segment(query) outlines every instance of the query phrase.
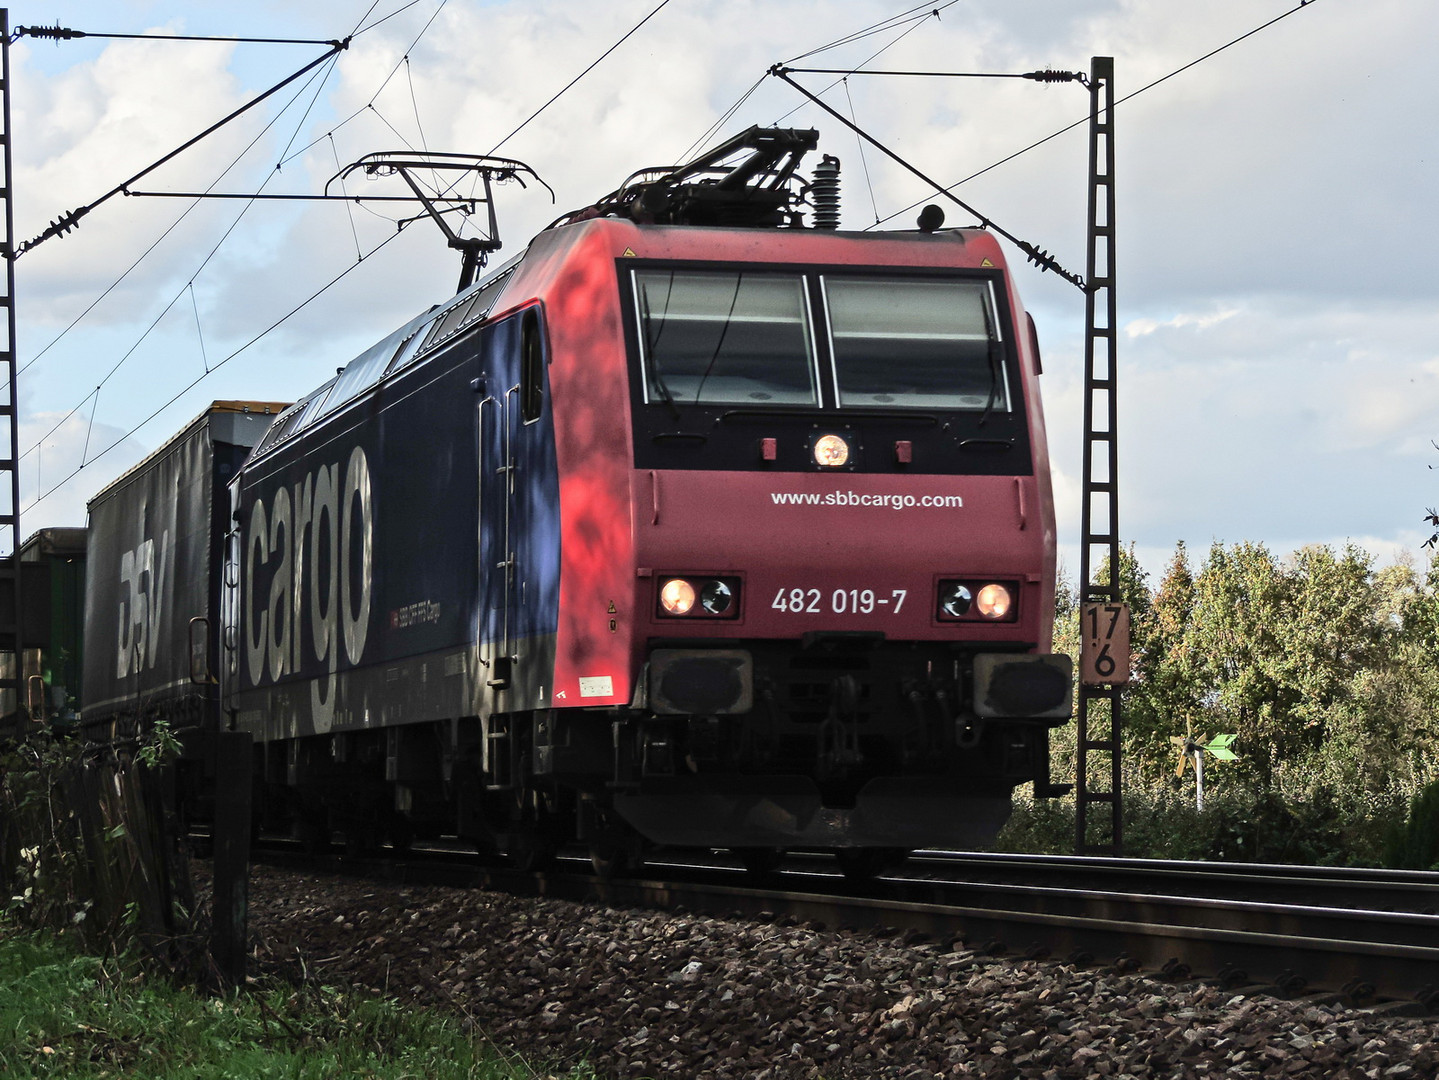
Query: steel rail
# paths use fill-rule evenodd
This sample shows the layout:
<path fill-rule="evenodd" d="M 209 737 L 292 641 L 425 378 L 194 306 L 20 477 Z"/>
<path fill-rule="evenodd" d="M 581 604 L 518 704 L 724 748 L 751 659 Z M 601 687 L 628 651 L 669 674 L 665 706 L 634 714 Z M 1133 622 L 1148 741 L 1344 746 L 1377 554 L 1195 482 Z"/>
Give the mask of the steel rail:
<path fill-rule="evenodd" d="M 1070 886 L 1109 890 L 1177 892 L 1185 895 L 1254 900 L 1328 907 L 1366 908 L 1379 911 L 1439 912 L 1439 872 L 1253 863 L 1230 863 L 929 851 L 916 854 L 906 865 L 905 876 L 930 875 L 935 879 L 975 883 L 1041 884 L 1058 879 Z"/>
<path fill-rule="evenodd" d="M 1114 965 L 1119 970 L 1147 970 L 1160 976 L 1212 978 L 1235 990 L 1290 995 L 1316 990 L 1357 1005 L 1381 999 L 1388 1009 L 1429 1010 L 1439 986 L 1439 915 L 1167 895 L 1157 889 L 1131 893 L 1034 886 L 944 882 L 891 877 L 856 888 L 833 873 L 786 869 L 761 883 L 733 868 L 685 863 L 650 866 L 634 879 L 600 879 L 578 859 L 563 859 L 552 872 L 533 874 L 481 863 L 452 852 L 415 852 L 403 858 L 300 857 L 266 850 L 257 859 L 306 871 L 375 877 L 406 883 L 489 889 L 514 895 L 660 910 L 684 909 L 724 917 L 783 919 L 826 926 L 917 933 L 935 941 L 957 941 L 981 952 Z"/>

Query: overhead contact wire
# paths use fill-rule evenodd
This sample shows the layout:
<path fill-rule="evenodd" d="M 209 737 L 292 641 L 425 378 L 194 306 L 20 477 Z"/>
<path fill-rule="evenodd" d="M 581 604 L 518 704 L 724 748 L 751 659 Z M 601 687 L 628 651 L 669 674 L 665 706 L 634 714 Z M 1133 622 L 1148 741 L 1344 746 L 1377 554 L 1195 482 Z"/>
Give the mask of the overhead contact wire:
<path fill-rule="evenodd" d="M 38 360 L 64 337 L 68 334 L 71 329 L 81 321 L 111 292 L 146 258 L 149 254 L 153 252 L 158 245 L 193 211 L 200 201 L 198 199 L 188 207 L 184 211 L 146 250 L 112 284 L 83 311 L 54 339 L 39 353 L 19 369 L 21 373 Z M 258 142 L 263 135 L 272 128 L 289 109 L 300 96 L 304 92 L 305 86 L 302 86 L 291 98 L 273 119 L 263 127 L 261 131 L 231 162 L 219 175 L 206 191 L 213 189 L 244 157 Z M 101 381 L 92 393 L 94 400 L 92 407 L 92 413 L 89 426 L 92 431 L 93 428 L 95 410 L 98 406 L 98 399 L 100 391 L 104 384 L 113 376 L 120 366 L 150 334 L 161 319 L 167 314 L 184 290 L 182 290 L 165 308 L 150 327 L 145 330 L 141 337 Z M 316 93 L 310 104 L 306 109 L 304 114 L 297 123 L 296 128 L 296 132 L 303 124 L 305 119 L 313 108 L 315 102 L 318 98 L 320 91 L 337 64 L 339 52 L 350 39 L 346 38 L 344 43 L 336 42 L 316 42 L 319 44 L 328 44 L 332 46 L 332 52 L 327 56 L 333 61 L 324 72 L 319 77 L 320 86 L 316 89 Z M 220 240 L 202 262 L 192 277 L 188 287 L 191 289 L 192 304 L 194 304 L 193 285 L 194 276 L 197 276 L 201 272 L 238 225 L 253 204 L 253 200 L 245 206 L 222 236 Z M 162 159 L 154 165 L 129 181 L 115 190 L 121 190 L 130 183 L 162 164 L 195 142 L 202 138 L 211 131 L 215 130 L 240 113 L 235 113 L 210 129 L 194 140 Z M 39 453 L 44 440 L 66 422 L 83 404 L 83 400 L 78 405 L 63 416 L 60 421 L 27 452 L 21 455 L 22 459 L 31 452 L 35 452 L 37 459 L 37 468 L 38 470 Z M 274 93 L 274 92 L 312 68 L 313 68 L 327 57 L 320 57 L 320 60 L 313 63 L 304 68 L 265 94 L 246 105 L 240 112 L 242 112 L 252 107 L 260 101 Z M 213 369 L 208 366 L 208 359 L 205 353 L 203 339 L 203 333 L 200 327 L 198 309 L 196 304 L 195 312 L 197 327 L 197 331 L 200 335 L 200 341 L 202 353 L 202 358 L 205 368 L 205 376 L 201 376 L 202 379 L 238 353 L 234 354 L 222 361 Z M 357 258 L 356 262 L 344 272 L 338 276 L 320 290 L 320 293 L 315 294 L 301 305 L 301 308 L 341 279 L 355 266 L 366 259 L 368 255 L 360 253 L 357 242 Z M 416 43 L 423 36 L 445 5 L 448 0 L 442 0 L 439 6 L 416 38 Z M 246 344 L 242 349 L 248 348 L 271 331 L 280 324 L 276 323 Z M 166 408 L 196 384 L 199 380 L 196 380 L 165 404 L 161 409 Z M 398 231 L 389 237 L 381 244 L 371 251 L 369 254 L 373 254 L 381 248 L 398 234 Z M 84 451 L 82 453 L 82 463 L 81 468 L 83 468 L 85 463 L 85 456 L 88 452 L 89 432 L 87 429 L 87 437 Z M 363 22 L 363 18 L 367 18 L 377 5 L 379 0 L 375 0 L 360 21 Z M 273 171 L 265 180 L 256 191 L 257 196 L 268 183 L 273 174 Z M 58 488 L 53 488 L 45 494 L 41 496 L 31 504 L 33 506 Z M 371 29 L 386 20 L 382 19 L 375 23 L 363 28 L 365 30 Z M 61 486 L 74 476 L 74 472 L 70 476 L 65 478 L 57 487 Z M 316 80 L 317 76 L 312 74 L 306 85 Z M 141 423 L 148 423 L 160 410 L 152 414 L 147 420 Z M 276 165 L 275 171 L 279 170 L 283 164 L 283 160 Z M 119 441 L 122 441 L 139 428 L 137 427 Z M 297 308 L 284 318 L 288 318 L 300 309 Z M 403 8 L 399 9 L 401 12 L 413 4 L 408 4 Z M 397 11 L 386 17 L 387 18 L 399 13 Z M 290 142 L 287 146 L 293 145 L 293 135 Z M 117 442 L 103 452 L 108 452 Z M 37 471 L 37 487 L 39 482 L 39 475 Z M 351 222 L 353 232 L 353 218 Z M 382 91 L 384 84 L 382 83 L 381 88 Z M 393 70 L 390 76 L 393 77 Z M 105 198 L 110 198 L 108 194 Z M 389 81 L 387 77 L 386 83 Z M 281 322 L 285 321 L 282 318 Z M 376 94 L 377 97 L 379 91 Z"/>
<path fill-rule="evenodd" d="M 112 443 L 87 461 L 82 458 L 82 464 L 30 503 L 25 509 L 32 509 L 77 476 L 86 466 L 100 459 L 143 428 L 206 378 L 229 362 L 249 349 L 308 306 L 364 262 L 377 253 L 401 234 L 398 229 L 284 315 L 219 361 L 204 374 L 194 379 Z M 92 392 L 98 401 L 99 386 Z"/>
<path fill-rule="evenodd" d="M 17 371 L 17 377 L 37 361 L 64 337 L 136 268 L 202 201 L 197 198 L 118 278 L 39 353 Z M 302 85 L 281 109 L 231 161 L 206 190 L 212 190 L 278 122 L 305 90 Z M 183 294 L 183 288 L 104 377 L 96 388 L 97 393 L 146 339 Z M 253 200 L 242 209 L 220 239 L 191 275 L 191 281 L 198 276 L 253 205 Z M 62 426 L 84 405 L 85 398 L 61 416 L 54 426 L 21 455 L 22 460 L 32 452 L 37 453 L 42 442 Z M 271 171 L 256 191 L 257 196 L 274 176 Z M 317 78 L 318 74 L 311 74 L 311 80 Z"/>
<path fill-rule="evenodd" d="M 1301 0 L 1297 6 L 1267 21 L 1226 43 L 1137 89 L 1117 99 L 1112 104 L 1116 107 L 1186 71 L 1309 6 L 1318 0 Z M 947 192 L 965 184 L 1068 132 L 1089 122 L 1090 116 L 1086 116 L 977 171 L 943 189 Z M 876 223 L 878 225 L 909 212 L 927 201 L 927 196 L 908 205 Z"/>
<path fill-rule="evenodd" d="M 98 296 L 38 352 L 17 370 L 17 376 L 23 373 L 62 340 L 143 262 L 185 219 L 202 201 L 196 198 L 173 222 Z M 206 189 L 206 193 L 212 191 L 224 177 L 228 175 L 271 128 L 275 126 L 304 91 L 303 85 L 280 110 L 234 158 Z"/>
<path fill-rule="evenodd" d="M 389 14 L 362 28 L 355 31 L 353 36 L 357 37 L 374 29 L 419 3 L 419 0 L 408 0 L 410 1 Z M 372 4 L 364 17 L 368 17 L 371 12 L 378 6 L 378 2 Z"/>
<path fill-rule="evenodd" d="M 874 189 L 867 162 L 863 141 L 856 132 L 856 142 L 866 183 L 871 200 L 872 208 L 876 224 L 880 221 Z M 850 91 L 847 75 L 843 80 L 846 98 L 850 108 L 851 119 L 858 129 L 857 115 Z"/>
<path fill-rule="evenodd" d="M 794 63 L 799 60 L 873 36 L 908 21 L 921 22 L 931 16 L 938 16 L 939 12 L 958 2 L 958 0 L 949 0 L 937 6 L 931 3 L 917 5 L 893 16 L 822 46 L 815 48 L 784 61 L 786 66 Z"/>
<path fill-rule="evenodd" d="M 959 0 L 950 0 L 937 9 L 929 5 L 920 5 L 830 43 L 805 52 L 784 63 L 789 64 L 799 59 L 868 37 L 898 25 L 911 18 L 918 23 Z M 725 112 L 722 116 L 681 155 L 681 159 L 689 159 L 703 146 L 731 119 L 764 82 L 767 77 L 768 73 L 760 76 Z M 885 50 L 881 50 L 863 63 L 868 63 Z M 923 15 L 914 16 L 914 12 L 922 11 Z"/>
<path fill-rule="evenodd" d="M 834 80 L 815 96 L 822 97 L 844 81 L 845 76 L 862 73 L 862 69 L 923 25 L 931 14 L 927 14 L 921 18 L 914 20 L 910 26 L 854 68 L 844 73 L 844 77 Z M 777 125 L 796 113 L 802 111 L 805 105 L 801 104 L 790 110 L 773 122 Z M 938 18 L 938 8 L 932 14 Z"/>
<path fill-rule="evenodd" d="M 368 110 L 373 111 L 376 116 L 380 116 L 378 110 L 374 108 L 374 103 L 404 63 L 403 59 L 397 62 L 366 103 L 336 124 L 324 135 L 318 137 L 299 149 L 292 155 L 284 159 L 281 164 L 285 164 L 322 142 L 326 136 L 340 130 Z M 407 58 L 446 6 L 449 0 L 441 0 L 441 2 L 414 38 L 402 56 Z M 382 121 L 389 126 L 388 121 L 381 117 Z M 406 139 L 407 148 L 413 149 Z M 395 130 L 392 125 L 390 130 Z"/>
<path fill-rule="evenodd" d="M 495 145 L 488 153 L 492 156 L 506 143 L 543 112 L 646 24 L 668 4 L 671 0 L 662 0 L 658 5 L 595 60 Z"/>

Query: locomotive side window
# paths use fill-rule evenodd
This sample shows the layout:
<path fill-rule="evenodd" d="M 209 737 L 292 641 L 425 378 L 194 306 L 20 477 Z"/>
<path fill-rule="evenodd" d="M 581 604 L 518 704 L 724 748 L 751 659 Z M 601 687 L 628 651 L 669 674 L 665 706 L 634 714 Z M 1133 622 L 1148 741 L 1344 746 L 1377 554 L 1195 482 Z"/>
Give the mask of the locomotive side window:
<path fill-rule="evenodd" d="M 336 380 L 332 380 L 307 397 L 296 403 L 277 417 L 255 450 L 256 455 L 262 454 L 297 431 L 323 407 L 335 385 Z"/>
<path fill-rule="evenodd" d="M 912 279 L 824 278 L 824 285 L 830 329 L 833 366 L 840 405 L 955 409 L 994 412 L 1011 411 L 1000 350 L 989 283 Z"/>
<path fill-rule="evenodd" d="M 334 411 L 354 398 L 374 384 L 389 366 L 395 354 L 408 338 L 410 329 L 407 325 L 376 344 L 347 364 L 335 382 L 333 390 L 322 408 L 314 411 L 306 418 L 306 424 L 320 416 Z"/>
<path fill-rule="evenodd" d="M 814 352 L 803 282 L 800 275 L 746 271 L 730 272 L 647 270 L 634 272 L 634 290 L 638 311 L 647 403 L 684 404 L 818 405 Z"/>
<path fill-rule="evenodd" d="M 542 410 L 545 354 L 543 336 L 538 310 L 532 308 L 524 314 L 521 332 L 521 413 L 523 422 L 530 423 L 539 419 Z"/>

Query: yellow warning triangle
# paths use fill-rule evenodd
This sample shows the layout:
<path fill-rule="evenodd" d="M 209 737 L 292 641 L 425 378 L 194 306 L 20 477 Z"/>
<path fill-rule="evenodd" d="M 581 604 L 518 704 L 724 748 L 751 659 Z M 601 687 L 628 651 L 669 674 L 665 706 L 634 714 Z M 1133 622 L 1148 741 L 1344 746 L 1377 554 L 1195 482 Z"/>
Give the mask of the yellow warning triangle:
<path fill-rule="evenodd" d="M 994 265 L 990 259 L 986 257 L 982 260 L 981 265 L 982 268 L 992 268 Z"/>
<path fill-rule="evenodd" d="M 629 258 L 637 257 L 635 253 L 632 248 L 627 247 L 623 253 L 622 252 L 622 257 L 631 257 Z"/>

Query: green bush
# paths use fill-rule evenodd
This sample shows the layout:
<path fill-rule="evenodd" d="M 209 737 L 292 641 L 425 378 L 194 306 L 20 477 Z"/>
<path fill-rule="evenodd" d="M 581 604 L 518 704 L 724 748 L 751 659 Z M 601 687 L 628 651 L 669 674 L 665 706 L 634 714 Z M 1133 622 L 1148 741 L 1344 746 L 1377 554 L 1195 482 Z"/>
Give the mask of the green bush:
<path fill-rule="evenodd" d="M 1304 799 L 1287 800 L 1274 790 L 1242 786 L 1208 794 L 1204 811 L 1197 810 L 1193 794 L 1168 783 L 1125 790 L 1123 804 L 1124 854 L 1139 858 L 1330 865 L 1375 865 L 1380 859 L 1371 837 L 1382 834 L 1387 821 L 1377 807 L 1344 810 L 1329 791 L 1322 789 L 1307 793 Z M 1075 829 L 1075 799 L 1035 800 L 1021 793 L 1015 800 L 1014 813 L 993 846 L 996 850 L 1056 854 L 1073 852 Z M 1431 825 L 1439 842 L 1439 798 L 1436 794 Z"/>
<path fill-rule="evenodd" d="M 1386 832 L 1383 857 L 1384 865 L 1391 868 L 1414 869 L 1433 869 L 1439 866 L 1439 780 L 1428 784 L 1412 797 L 1406 817 L 1396 820 Z"/>
<path fill-rule="evenodd" d="M 200 962 L 190 918 L 194 906 L 187 866 L 180 854 L 164 803 L 164 776 L 177 746 L 164 723 L 152 725 L 143 736 L 110 744 L 35 736 L 0 749 L 0 908 L 22 927 L 76 933 L 90 950 L 119 953 L 135 949 L 171 969 Z"/>

